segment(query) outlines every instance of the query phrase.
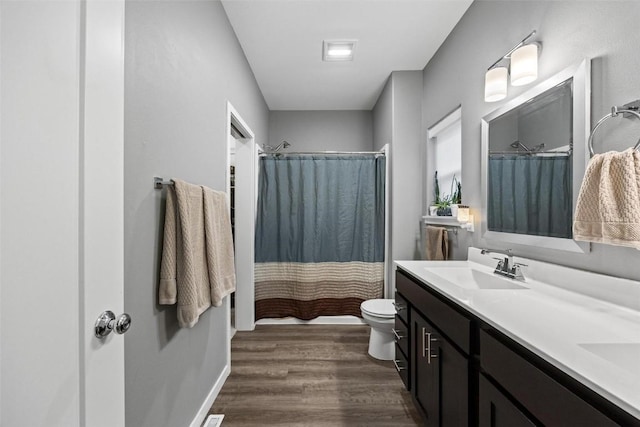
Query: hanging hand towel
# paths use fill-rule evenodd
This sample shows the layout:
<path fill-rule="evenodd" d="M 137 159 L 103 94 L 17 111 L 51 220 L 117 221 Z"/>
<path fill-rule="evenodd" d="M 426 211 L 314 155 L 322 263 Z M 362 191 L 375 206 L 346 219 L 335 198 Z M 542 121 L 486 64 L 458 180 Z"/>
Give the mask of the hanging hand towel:
<path fill-rule="evenodd" d="M 636 248 L 640 250 L 640 153 L 633 149 L 628 149 L 623 152 L 610 152 L 602 154 L 596 154 L 590 161 L 579 193 L 573 227 L 573 236 L 575 240 L 589 241 Z"/>
<path fill-rule="evenodd" d="M 427 260 L 448 260 L 448 234 L 446 228 L 438 227 L 426 226 L 426 256 Z"/>
<path fill-rule="evenodd" d="M 221 305 L 224 297 L 235 291 L 236 279 L 235 275 L 234 250 L 229 211 L 226 194 L 203 186 L 204 202 L 205 229 L 207 264 L 209 274 L 210 294 L 212 305 L 217 307 Z"/>
<path fill-rule="evenodd" d="M 159 304 L 171 305 L 177 303 L 177 316 L 180 327 L 193 327 L 200 316 L 211 304 L 205 244 L 203 196 L 202 188 L 174 178 L 174 185 L 168 187 L 164 228 L 164 236 L 159 288 Z"/>

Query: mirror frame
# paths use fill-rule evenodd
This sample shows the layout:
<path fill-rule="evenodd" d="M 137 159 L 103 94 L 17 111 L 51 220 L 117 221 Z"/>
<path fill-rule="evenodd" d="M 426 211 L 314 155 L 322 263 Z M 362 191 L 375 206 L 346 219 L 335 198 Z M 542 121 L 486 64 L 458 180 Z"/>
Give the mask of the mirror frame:
<path fill-rule="evenodd" d="M 567 80 L 572 78 L 573 150 L 572 178 L 573 212 L 575 212 L 578 194 L 589 158 L 587 145 L 591 121 L 590 117 L 591 103 L 591 68 L 590 59 L 586 59 L 581 62 L 565 69 L 511 100 L 482 118 L 481 127 L 481 191 L 482 195 L 481 222 L 482 237 L 489 241 L 495 241 L 517 245 L 533 246 L 575 252 L 586 253 L 590 251 L 591 245 L 587 242 L 578 242 L 573 239 L 489 231 L 487 218 L 488 210 L 488 163 L 489 141 L 489 123 L 494 119 L 524 104 L 528 101 Z"/>

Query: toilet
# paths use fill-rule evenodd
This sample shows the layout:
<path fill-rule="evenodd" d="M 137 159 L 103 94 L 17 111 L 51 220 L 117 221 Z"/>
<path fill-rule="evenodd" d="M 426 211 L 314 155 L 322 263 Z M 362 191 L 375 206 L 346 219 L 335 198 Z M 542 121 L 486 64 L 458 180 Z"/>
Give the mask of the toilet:
<path fill-rule="evenodd" d="M 393 360 L 395 356 L 394 339 L 393 331 L 395 319 L 395 308 L 393 304 L 394 299 L 371 299 L 361 303 L 361 313 L 364 320 L 371 328 L 368 353 L 373 357 L 380 360 Z"/>

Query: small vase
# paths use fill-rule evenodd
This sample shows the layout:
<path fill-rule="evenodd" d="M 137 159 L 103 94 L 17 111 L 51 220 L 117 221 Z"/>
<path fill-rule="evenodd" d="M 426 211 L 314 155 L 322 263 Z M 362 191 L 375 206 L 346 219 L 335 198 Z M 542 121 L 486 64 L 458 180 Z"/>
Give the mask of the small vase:
<path fill-rule="evenodd" d="M 436 206 L 429 206 L 429 215 L 432 216 L 436 216 L 437 214 L 438 207 Z"/>

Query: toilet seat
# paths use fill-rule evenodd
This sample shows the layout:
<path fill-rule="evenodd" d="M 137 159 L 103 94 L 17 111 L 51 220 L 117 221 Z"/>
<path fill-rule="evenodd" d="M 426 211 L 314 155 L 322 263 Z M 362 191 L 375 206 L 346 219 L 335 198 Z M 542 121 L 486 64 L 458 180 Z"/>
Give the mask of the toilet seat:
<path fill-rule="evenodd" d="M 393 299 L 372 299 L 362 302 L 361 306 L 361 310 L 363 313 L 373 317 L 387 319 L 393 319 L 396 313 L 395 308 L 393 305 Z"/>

